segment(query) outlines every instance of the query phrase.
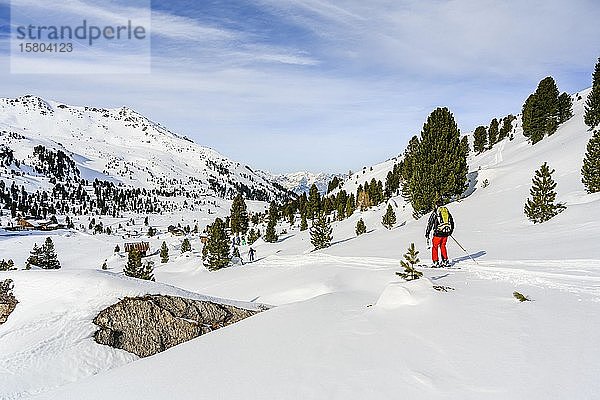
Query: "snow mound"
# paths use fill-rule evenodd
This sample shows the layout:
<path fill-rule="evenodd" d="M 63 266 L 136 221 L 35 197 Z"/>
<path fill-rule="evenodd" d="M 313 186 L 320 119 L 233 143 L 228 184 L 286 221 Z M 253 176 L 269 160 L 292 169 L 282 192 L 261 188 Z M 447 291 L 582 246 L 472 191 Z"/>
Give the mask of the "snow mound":
<path fill-rule="evenodd" d="M 411 306 L 419 304 L 433 293 L 432 283 L 427 279 L 420 279 L 408 282 L 394 282 L 387 285 L 379 297 L 376 304 L 377 307 L 383 309 L 393 309 L 409 305 Z"/>

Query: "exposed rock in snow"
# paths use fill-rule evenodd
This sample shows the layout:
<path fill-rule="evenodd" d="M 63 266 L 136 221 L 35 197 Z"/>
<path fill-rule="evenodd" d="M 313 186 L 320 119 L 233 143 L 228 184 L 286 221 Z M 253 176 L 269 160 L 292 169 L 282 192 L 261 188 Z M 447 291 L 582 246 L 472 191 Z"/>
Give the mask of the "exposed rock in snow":
<path fill-rule="evenodd" d="M 13 282 L 10 278 L 0 282 L 0 324 L 6 322 L 8 317 L 14 310 L 18 302 L 12 293 L 13 286 Z"/>
<path fill-rule="evenodd" d="M 151 295 L 143 297 L 126 298 L 100 312 L 93 322 L 101 327 L 94 335 L 96 342 L 128 351 L 142 357 L 150 356 L 209 332 L 237 322 L 253 315 L 258 312 L 227 305 L 219 304 L 207 301 L 193 300 L 180 297 L 161 295 Z"/>

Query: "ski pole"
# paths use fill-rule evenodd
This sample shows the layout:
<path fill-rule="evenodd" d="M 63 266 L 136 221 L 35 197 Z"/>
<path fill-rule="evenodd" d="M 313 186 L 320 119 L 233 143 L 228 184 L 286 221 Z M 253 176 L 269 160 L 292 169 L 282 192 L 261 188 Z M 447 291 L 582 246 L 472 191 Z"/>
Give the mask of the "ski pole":
<path fill-rule="evenodd" d="M 480 265 L 479 264 L 459 242 L 451 235 L 450 236 L 454 241 L 467 255 L 470 259 L 478 265 Z"/>

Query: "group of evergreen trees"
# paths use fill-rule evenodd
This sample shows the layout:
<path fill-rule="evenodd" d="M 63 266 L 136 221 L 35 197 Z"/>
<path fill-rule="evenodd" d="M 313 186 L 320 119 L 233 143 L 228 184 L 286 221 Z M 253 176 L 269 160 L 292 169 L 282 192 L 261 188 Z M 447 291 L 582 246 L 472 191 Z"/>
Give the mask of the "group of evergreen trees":
<path fill-rule="evenodd" d="M 16 270 L 15 265 L 14 267 L 14 262 L 12 259 L 6 260 L 2 259 L 1 261 L 0 259 L 0 271 L 7 271 Z"/>
<path fill-rule="evenodd" d="M 478 126 L 473 133 L 474 140 L 473 149 L 477 155 L 478 154 L 490 149 L 497 143 L 507 138 L 512 130 L 512 124 L 516 117 L 512 115 L 508 115 L 502 119 L 502 125 L 500 126 L 499 122 L 495 117 L 490 123 L 489 128 L 482 126 Z"/>
<path fill-rule="evenodd" d="M 40 247 L 38 247 L 36 242 L 26 262 L 25 268 L 30 270 L 32 266 L 44 269 L 60 269 L 61 266 L 56 254 L 54 244 L 51 238 L 47 237 L 45 240 L 44 244 Z"/>
<path fill-rule="evenodd" d="M 523 106 L 522 113 L 523 133 L 529 140 L 531 144 L 535 144 L 556 131 L 559 125 L 565 122 L 573 116 L 572 109 L 572 101 L 570 96 L 566 93 L 560 94 L 553 77 L 546 77 L 539 83 L 535 92 L 528 97 Z"/>

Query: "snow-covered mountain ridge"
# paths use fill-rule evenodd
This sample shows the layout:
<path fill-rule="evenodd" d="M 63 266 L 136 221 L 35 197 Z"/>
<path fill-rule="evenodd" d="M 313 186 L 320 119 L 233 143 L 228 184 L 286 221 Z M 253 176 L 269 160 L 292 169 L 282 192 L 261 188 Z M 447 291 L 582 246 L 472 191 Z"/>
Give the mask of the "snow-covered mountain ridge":
<path fill-rule="evenodd" d="M 0 98 L 0 145 L 10 150 L 16 163 L 5 165 L 0 174 L 7 187 L 13 182 L 31 192 L 39 190 L 51 190 L 55 182 L 48 182 L 50 177 L 34 167 L 37 161 L 34 152 L 35 146 L 43 146 L 53 152 L 62 151 L 74 161 L 81 178 L 90 182 L 96 179 L 113 183 L 117 186 L 156 191 L 163 195 L 184 199 L 201 199 L 211 201 L 230 198 L 240 190 L 247 198 L 266 201 L 284 199 L 290 194 L 279 185 L 256 173 L 248 166 L 232 160 L 209 148 L 201 146 L 187 138 L 173 133 L 161 125 L 128 108 L 107 109 L 91 107 L 76 107 L 32 96 L 23 96 L 14 99 Z"/>

